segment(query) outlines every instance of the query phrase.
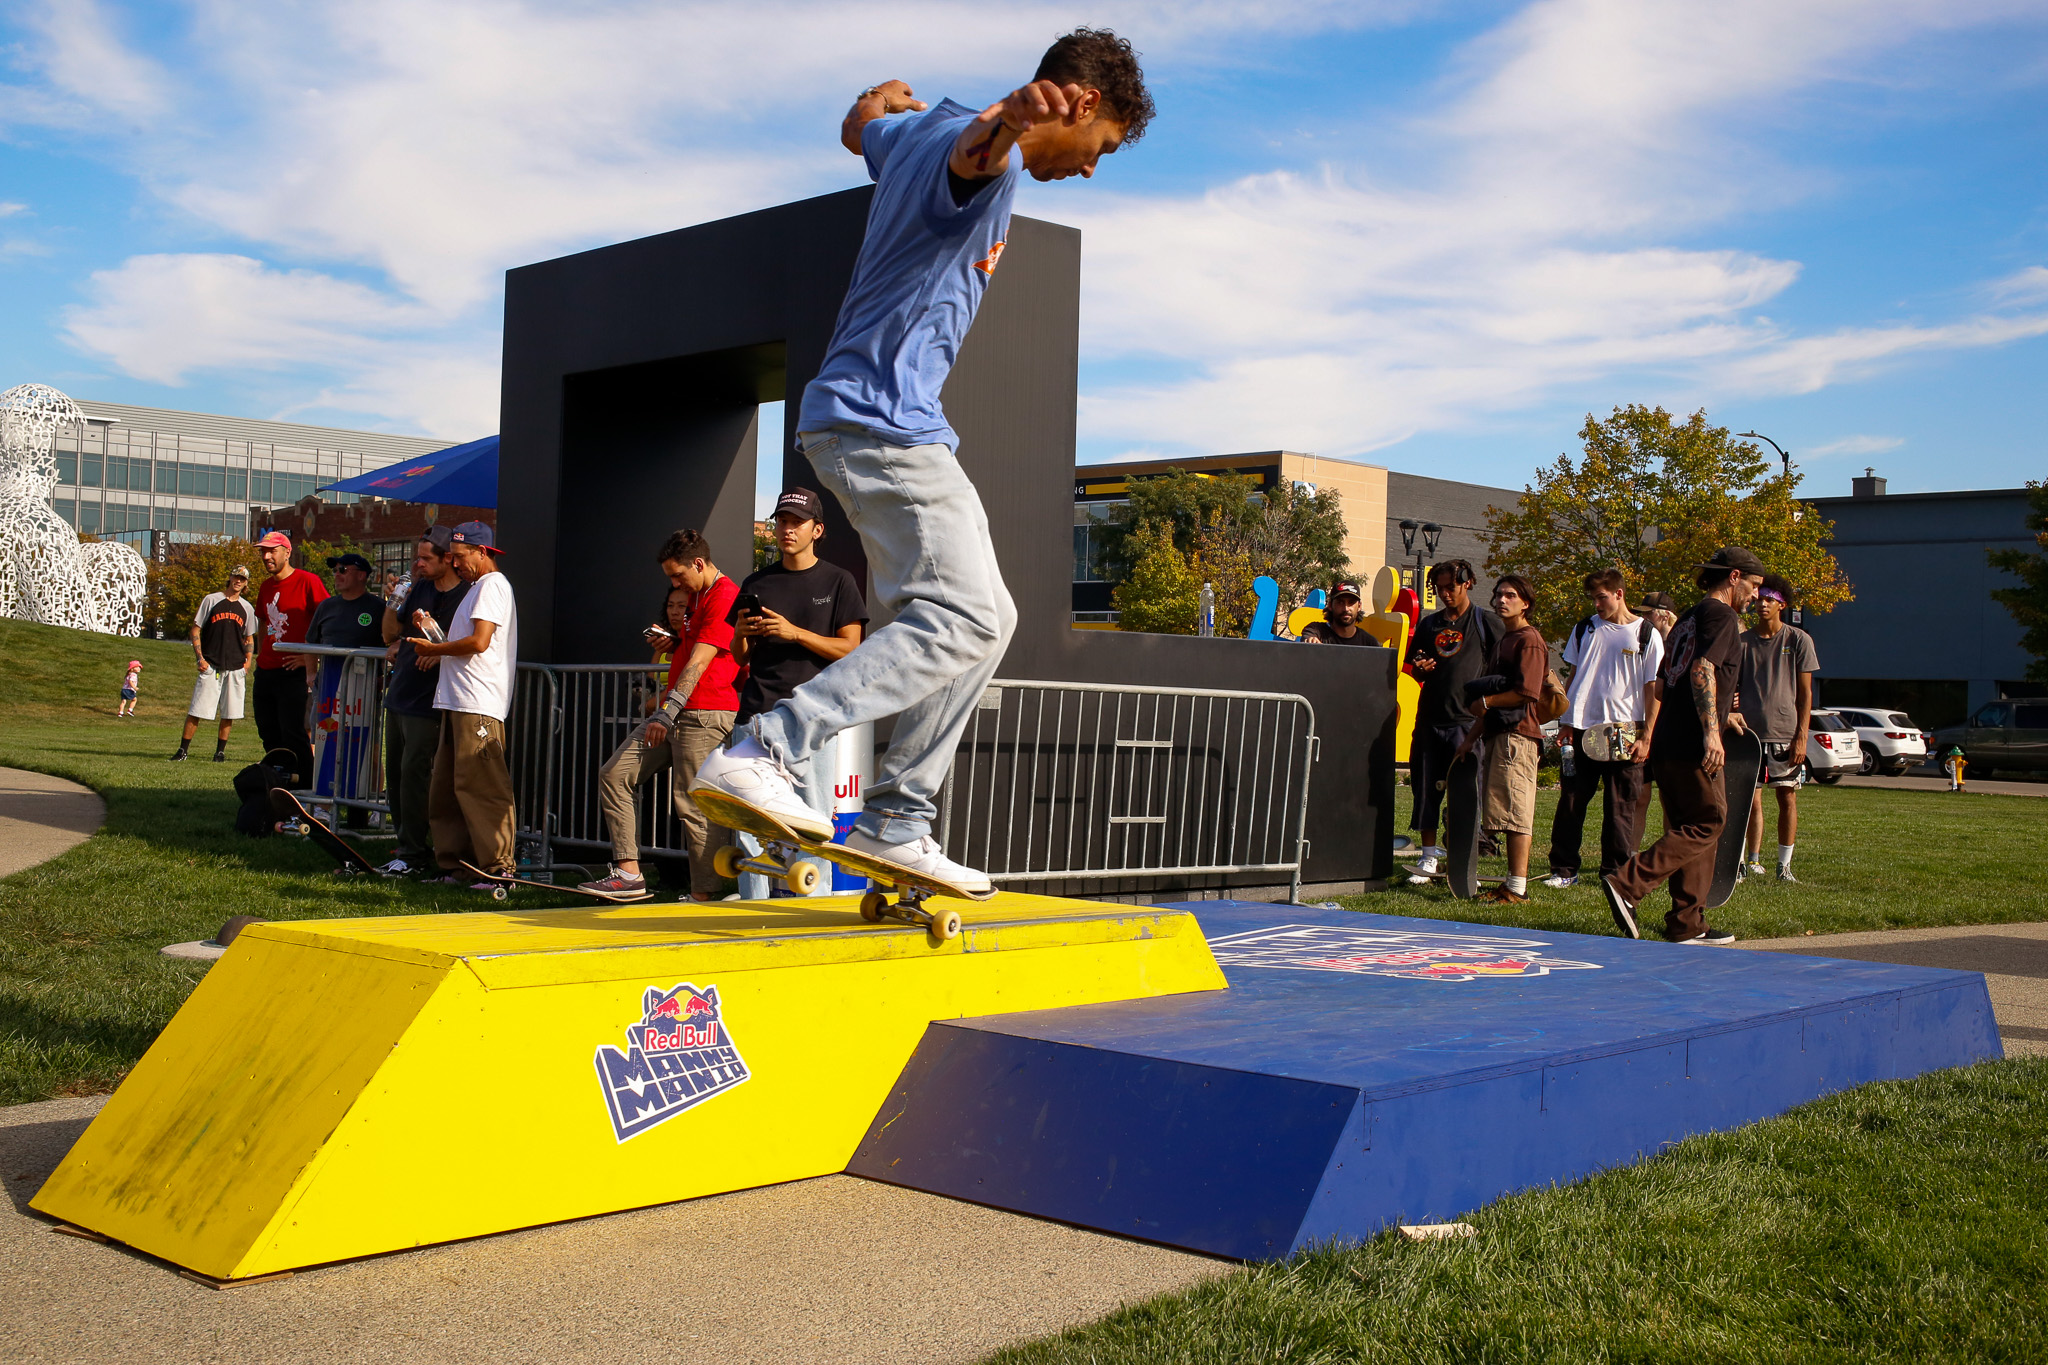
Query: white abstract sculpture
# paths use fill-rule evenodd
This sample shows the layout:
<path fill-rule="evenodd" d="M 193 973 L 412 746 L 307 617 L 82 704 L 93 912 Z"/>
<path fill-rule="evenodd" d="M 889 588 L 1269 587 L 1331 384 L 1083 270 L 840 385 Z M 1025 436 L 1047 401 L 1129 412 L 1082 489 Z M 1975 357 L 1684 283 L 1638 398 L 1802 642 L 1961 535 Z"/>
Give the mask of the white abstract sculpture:
<path fill-rule="evenodd" d="M 83 428 L 82 414 L 69 397 L 48 386 L 25 383 L 0 394 L 0 615 L 39 623 L 132 636 L 140 635 L 148 567 L 133 547 L 117 542 L 82 544 L 73 528 L 57 515 L 50 503 L 57 481 L 55 438 L 61 427 Z"/>

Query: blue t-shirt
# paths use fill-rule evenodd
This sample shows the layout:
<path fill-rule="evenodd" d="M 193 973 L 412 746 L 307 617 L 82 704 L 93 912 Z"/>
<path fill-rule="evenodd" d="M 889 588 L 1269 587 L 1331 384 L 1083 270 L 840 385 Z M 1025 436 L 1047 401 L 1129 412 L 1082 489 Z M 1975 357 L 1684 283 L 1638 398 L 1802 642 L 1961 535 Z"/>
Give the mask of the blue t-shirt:
<path fill-rule="evenodd" d="M 870 173 L 877 183 L 863 243 L 826 358 L 804 393 L 797 429 L 815 432 L 840 423 L 861 426 L 899 445 L 958 444 L 940 403 L 940 393 L 1005 244 L 1021 160 L 1013 147 L 1003 174 L 982 184 L 966 205 L 955 203 L 946 167 L 958 135 L 977 113 L 946 99 L 932 109 L 870 120 L 863 128 L 862 146 Z"/>

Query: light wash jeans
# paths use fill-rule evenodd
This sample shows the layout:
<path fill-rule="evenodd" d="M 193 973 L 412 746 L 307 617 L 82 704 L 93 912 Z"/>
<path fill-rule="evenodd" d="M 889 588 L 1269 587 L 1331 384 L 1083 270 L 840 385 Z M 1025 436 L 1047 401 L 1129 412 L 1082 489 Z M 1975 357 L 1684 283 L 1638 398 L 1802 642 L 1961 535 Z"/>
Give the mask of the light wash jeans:
<path fill-rule="evenodd" d="M 1004 653 L 1016 625 L 1016 609 L 1001 579 L 982 502 L 949 448 L 940 444 L 898 447 L 861 428 L 840 427 L 799 436 L 818 478 L 839 500 L 862 539 L 875 597 L 895 619 L 750 725 L 757 739 L 786 764 L 850 726 L 897 716 L 894 734 L 855 827 L 890 844 L 931 834 L 937 798 L 965 727 Z"/>

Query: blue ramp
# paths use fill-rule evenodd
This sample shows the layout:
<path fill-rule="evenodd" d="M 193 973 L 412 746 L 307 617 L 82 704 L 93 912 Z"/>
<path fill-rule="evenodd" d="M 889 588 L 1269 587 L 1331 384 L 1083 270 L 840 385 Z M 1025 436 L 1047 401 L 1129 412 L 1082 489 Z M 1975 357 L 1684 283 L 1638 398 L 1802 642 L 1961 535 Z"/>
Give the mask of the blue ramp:
<path fill-rule="evenodd" d="M 1237 902 L 1190 902 L 1232 986 L 1229 991 L 932 1024 L 847 1169 L 857 1175 L 1180 1247 L 1248 1260 L 1280 1257 L 1315 1243 L 1366 1238 L 1388 1223 L 1443 1220 L 1505 1194 L 1629 1163 L 1691 1134 L 1737 1126 L 1847 1087 L 2003 1055 L 1981 974 Z"/>

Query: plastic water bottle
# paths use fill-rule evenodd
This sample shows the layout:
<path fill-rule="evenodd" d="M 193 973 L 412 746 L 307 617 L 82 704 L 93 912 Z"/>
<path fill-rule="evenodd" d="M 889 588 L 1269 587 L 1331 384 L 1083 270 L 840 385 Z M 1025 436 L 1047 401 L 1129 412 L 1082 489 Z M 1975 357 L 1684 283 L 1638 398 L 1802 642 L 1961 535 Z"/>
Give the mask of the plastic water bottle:
<path fill-rule="evenodd" d="M 1567 777 L 1575 776 L 1575 751 L 1574 746 L 1571 742 L 1567 741 L 1561 745 L 1561 770 L 1563 775 Z"/>
<path fill-rule="evenodd" d="M 1211 583 L 1205 582 L 1200 592 L 1199 599 L 1198 634 L 1202 637 L 1213 637 L 1215 633 L 1215 594 Z"/>

